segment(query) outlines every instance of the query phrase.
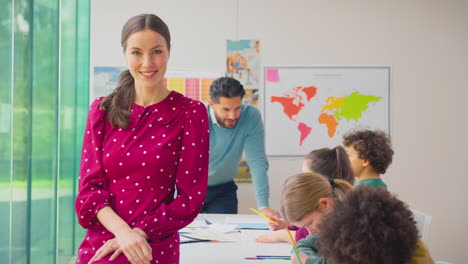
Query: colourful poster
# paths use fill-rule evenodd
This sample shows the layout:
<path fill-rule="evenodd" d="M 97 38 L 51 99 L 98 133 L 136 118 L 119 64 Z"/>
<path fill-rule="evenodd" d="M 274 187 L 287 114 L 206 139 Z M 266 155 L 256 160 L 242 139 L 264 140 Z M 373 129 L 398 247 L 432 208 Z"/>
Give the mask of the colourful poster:
<path fill-rule="evenodd" d="M 185 79 L 180 77 L 167 77 L 167 86 L 169 90 L 177 91 L 178 92 L 182 94 L 186 93 L 185 92 Z"/>
<path fill-rule="evenodd" d="M 314 149 L 342 145 L 342 135 L 353 129 L 360 128 L 378 129 L 389 132 L 390 128 L 390 66 L 305 66 L 301 67 L 283 66 L 281 67 L 265 67 L 264 99 L 265 137 L 266 152 L 268 156 L 285 157 L 289 156 L 302 157 Z"/>
<path fill-rule="evenodd" d="M 196 100 L 200 100 L 200 78 L 187 77 L 189 78 L 185 78 L 185 82 L 186 96 L 187 96 Z"/>
<path fill-rule="evenodd" d="M 208 102 L 209 96 L 209 90 L 213 81 L 220 77 L 224 76 L 224 73 L 204 72 L 176 71 L 167 71 L 165 77 L 164 83 L 169 90 L 173 90 L 185 95 L 190 98 L 204 102 Z M 91 88 L 91 94 L 90 99 L 93 100 L 98 97 L 109 95 L 117 85 L 119 77 L 121 72 L 128 68 L 121 66 L 123 67 L 94 67 L 93 85 Z"/>
<path fill-rule="evenodd" d="M 121 72 L 127 69 L 126 67 L 120 67 L 94 67 L 93 85 L 90 92 L 90 100 L 93 101 L 97 98 L 103 96 L 110 94 L 118 84 L 119 77 Z"/>
<path fill-rule="evenodd" d="M 240 41 L 227 40 L 227 54 L 226 61 L 227 71 L 227 75 L 236 79 L 240 81 L 246 89 L 258 89 L 260 74 L 260 44 L 259 40 L 238 40 Z"/>
<path fill-rule="evenodd" d="M 211 84 L 217 79 L 215 78 L 201 78 L 201 101 L 204 102 L 208 102 L 210 98 L 210 90 Z"/>
<path fill-rule="evenodd" d="M 170 90 L 174 90 L 185 95 L 186 96 L 191 98 L 197 100 L 207 103 L 209 98 L 209 90 L 211 85 L 213 81 L 220 77 L 224 76 L 224 74 L 220 72 L 219 73 L 207 72 L 201 72 L 179 71 L 169 71 L 166 73 L 167 83 L 167 88 Z"/>

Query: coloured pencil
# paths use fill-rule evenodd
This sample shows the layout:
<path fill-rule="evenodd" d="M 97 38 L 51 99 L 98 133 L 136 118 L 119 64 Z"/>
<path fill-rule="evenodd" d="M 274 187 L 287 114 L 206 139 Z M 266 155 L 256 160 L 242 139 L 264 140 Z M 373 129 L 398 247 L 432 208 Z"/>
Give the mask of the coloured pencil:
<path fill-rule="evenodd" d="M 246 257 L 243 259 L 250 260 L 260 260 L 273 259 L 286 260 L 290 260 L 290 257 L 288 256 L 285 256 L 281 257 Z"/>
<path fill-rule="evenodd" d="M 277 225 L 278 225 L 278 223 L 265 215 L 262 213 L 256 210 L 256 209 L 251 208 L 249 209 L 261 216 L 273 223 Z"/>
<path fill-rule="evenodd" d="M 299 255 L 299 251 L 295 242 L 295 241 L 290 232 L 288 229 L 286 229 L 293 246 L 297 259 L 299 264 L 302 264 L 302 262 Z"/>

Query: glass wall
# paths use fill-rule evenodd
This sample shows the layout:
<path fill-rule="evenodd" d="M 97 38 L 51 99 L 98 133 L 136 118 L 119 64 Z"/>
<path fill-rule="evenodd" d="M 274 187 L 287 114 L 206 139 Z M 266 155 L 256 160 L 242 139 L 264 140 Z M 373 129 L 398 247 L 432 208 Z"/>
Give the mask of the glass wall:
<path fill-rule="evenodd" d="M 0 11 L 0 56 L 2 63 L 0 76 L 0 264 L 69 263 L 76 251 L 78 241 L 82 239 L 84 232 L 77 224 L 74 209 L 74 201 L 83 130 L 89 102 L 89 19 L 90 11 L 89 0 L 2 0 Z"/>

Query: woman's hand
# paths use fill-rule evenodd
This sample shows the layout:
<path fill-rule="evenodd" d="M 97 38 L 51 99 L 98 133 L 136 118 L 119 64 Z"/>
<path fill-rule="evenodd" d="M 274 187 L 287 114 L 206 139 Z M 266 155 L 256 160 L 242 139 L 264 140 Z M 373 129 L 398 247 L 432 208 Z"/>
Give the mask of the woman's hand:
<path fill-rule="evenodd" d="M 125 229 L 116 233 L 116 239 L 119 246 L 119 250 L 124 253 L 128 260 L 133 264 L 149 264 L 152 259 L 152 249 L 147 241 L 146 236 L 142 230 L 136 229 Z"/>
<path fill-rule="evenodd" d="M 104 248 L 96 258 L 108 255 L 112 250 L 115 251 L 113 258 L 117 258 L 122 252 L 132 264 L 149 264 L 152 259 L 152 249 L 147 241 L 148 237 L 144 231 L 138 228 L 131 229 L 129 225 L 118 215 L 115 212 L 110 206 L 105 206 L 97 212 L 97 218 L 105 228 L 115 235 L 116 246 L 114 242 L 109 246 Z M 96 261 L 97 259 L 92 260 Z"/>
<path fill-rule="evenodd" d="M 111 253 L 113 253 L 109 260 L 111 261 L 117 258 L 122 252 L 122 251 L 119 246 L 116 237 L 112 239 L 108 240 L 104 245 L 99 248 L 89 262 L 89 263 L 93 263 L 94 261 L 98 261 L 102 259 L 104 257 Z"/>

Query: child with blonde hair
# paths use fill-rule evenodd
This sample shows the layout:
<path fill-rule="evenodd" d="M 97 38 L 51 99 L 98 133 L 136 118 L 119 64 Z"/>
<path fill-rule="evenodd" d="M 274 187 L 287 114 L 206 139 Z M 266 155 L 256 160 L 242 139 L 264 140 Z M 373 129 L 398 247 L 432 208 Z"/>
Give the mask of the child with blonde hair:
<path fill-rule="evenodd" d="M 283 188 L 281 204 L 281 213 L 287 222 L 298 227 L 306 228 L 312 234 L 297 242 L 301 262 L 305 264 L 326 264 L 328 258 L 336 263 L 378 263 L 391 264 L 395 263 L 430 264 L 434 263 L 427 248 L 421 240 L 417 238 L 417 230 L 411 213 L 403 203 L 393 198 L 384 188 L 373 188 L 362 186 L 355 189 L 347 181 L 327 179 L 319 174 L 311 172 L 298 174 L 287 179 Z M 370 240 L 375 241 L 370 243 L 386 256 L 397 254 L 394 258 L 381 262 L 382 258 L 367 250 L 367 246 L 361 247 Z M 392 251 L 393 241 L 404 241 L 397 253 Z M 292 254 L 292 263 L 298 263 L 296 256 Z M 325 235 L 321 245 L 320 239 L 323 231 Z M 392 236 L 389 241 L 380 236 Z M 365 262 L 374 258 L 377 262 Z M 356 262 L 356 259 L 367 260 L 362 262 Z M 347 254 L 350 258 L 343 261 Z M 321 256 L 320 246 L 324 250 Z M 398 262 L 402 260 L 409 260 L 409 262 Z M 341 222 L 335 223 L 335 216 L 337 221 L 342 220 Z M 337 250 L 336 256 L 332 251 Z M 399 227 L 405 229 L 398 231 Z"/>
<path fill-rule="evenodd" d="M 350 166 L 349 159 L 344 148 L 340 146 L 338 146 L 332 149 L 328 148 L 323 148 L 315 150 L 306 155 L 303 162 L 302 172 L 316 172 L 329 179 L 343 179 L 352 184 L 354 183 L 354 176 Z M 287 227 L 295 237 L 296 242 L 310 234 L 305 228 L 298 228 L 293 226 L 289 226 L 283 221 L 279 219 L 274 219 L 281 225 L 276 225 L 269 223 L 270 228 L 273 232 L 258 237 L 256 241 L 260 243 L 289 242 L 289 236 L 286 230 Z"/>

